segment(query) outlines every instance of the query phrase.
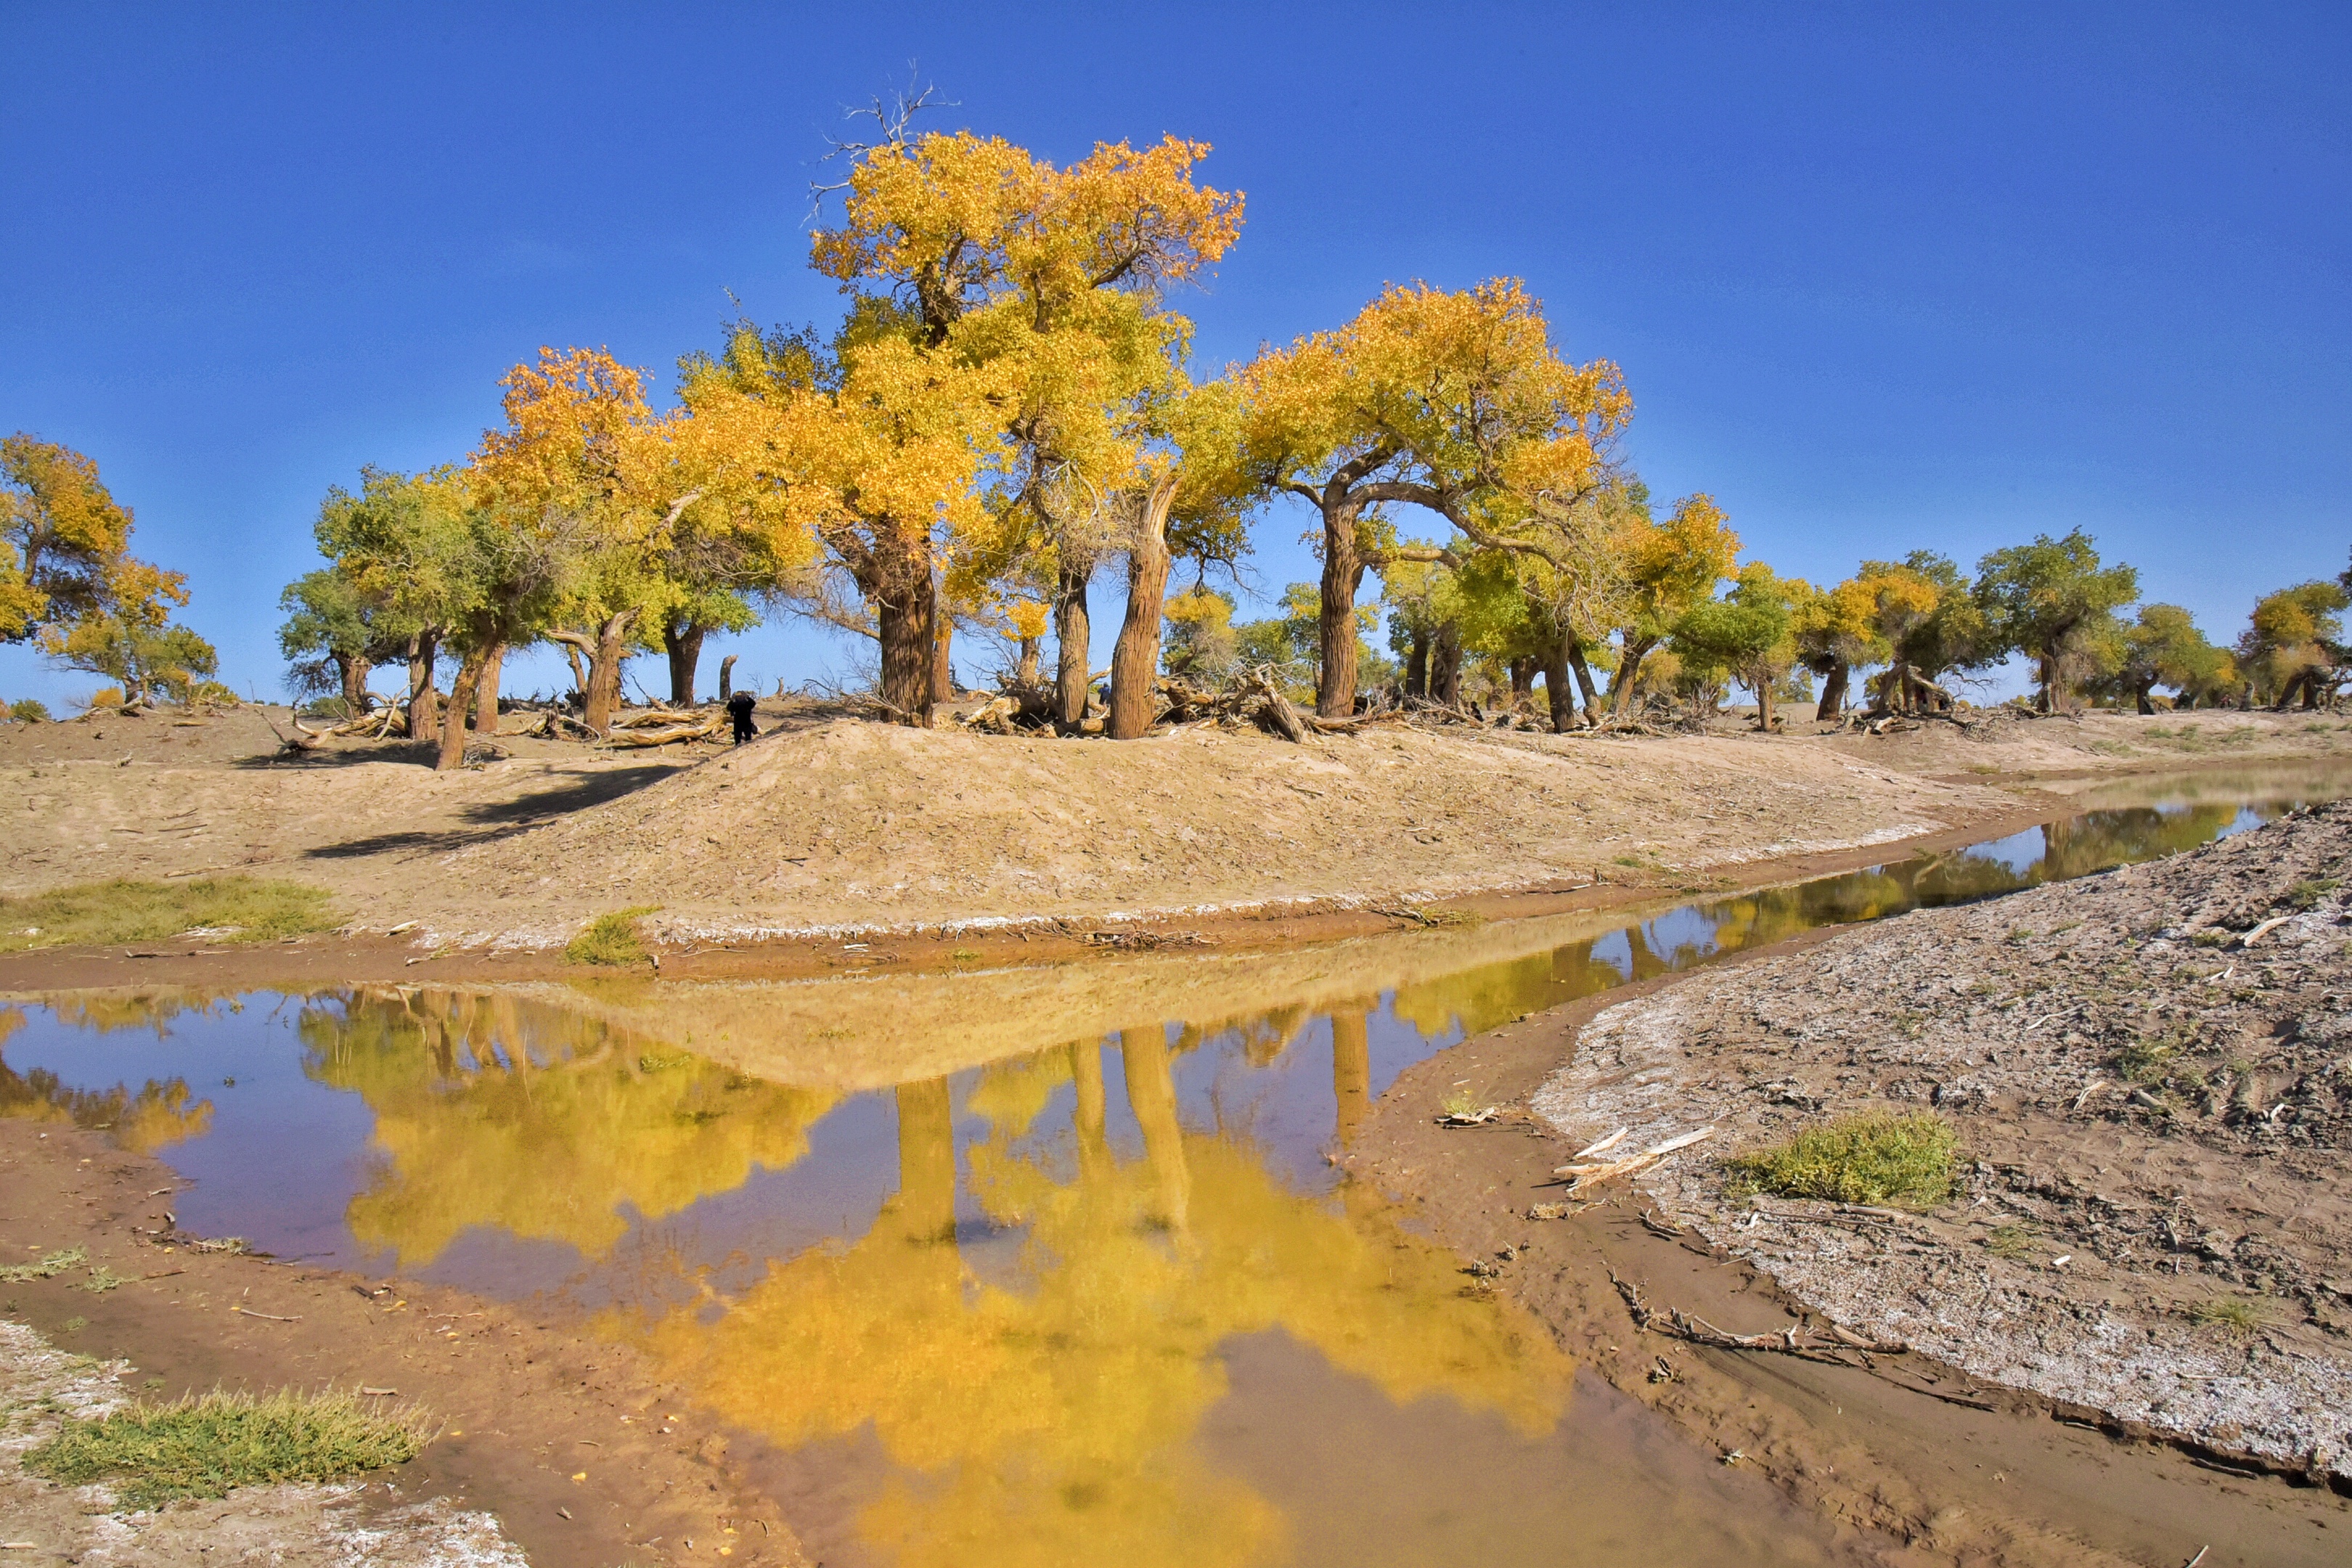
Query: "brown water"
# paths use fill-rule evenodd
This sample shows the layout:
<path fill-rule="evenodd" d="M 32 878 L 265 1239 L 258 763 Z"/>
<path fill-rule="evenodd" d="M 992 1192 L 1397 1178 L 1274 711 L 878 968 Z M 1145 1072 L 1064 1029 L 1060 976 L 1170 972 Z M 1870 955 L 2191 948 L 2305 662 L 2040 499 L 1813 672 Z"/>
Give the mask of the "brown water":
<path fill-rule="evenodd" d="M 368 1273 L 401 1272 L 583 1315 L 774 1449 L 768 1477 L 818 1558 L 834 1564 L 1559 1563 L 1829 1562 L 1830 1532 L 1752 1477 L 1719 1465 L 1561 1355 L 1539 1323 L 1470 1289 L 1454 1257 L 1404 1231 L 1378 1194 L 1337 1179 L 1326 1158 L 1401 1068 L 1509 1017 L 1816 927 L 1963 900 L 2182 849 L 2337 789 L 2308 784 L 2105 807 L 1969 850 L 1614 921 L 1524 921 L 1244 959 L 1192 955 L 1024 972 L 781 985 L 348 989 L 305 996 L 77 994 L 0 1011 L 0 1111 L 100 1125 L 194 1181 L 177 1206 L 183 1226 Z"/>

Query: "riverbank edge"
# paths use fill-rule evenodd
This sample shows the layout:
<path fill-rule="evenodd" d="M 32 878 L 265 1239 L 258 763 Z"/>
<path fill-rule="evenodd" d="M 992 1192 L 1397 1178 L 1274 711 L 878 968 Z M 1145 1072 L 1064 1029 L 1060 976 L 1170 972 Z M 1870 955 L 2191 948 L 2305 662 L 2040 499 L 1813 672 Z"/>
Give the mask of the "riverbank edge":
<path fill-rule="evenodd" d="M 1660 877 L 1617 866 L 1580 868 L 1587 879 L 1524 883 L 1427 898 L 1409 893 L 1361 893 L 1200 909 L 1144 910 L 1110 915 L 1009 917 L 985 926 L 964 921 L 844 927 L 698 945 L 665 942 L 650 931 L 645 947 L 654 962 L 632 968 L 665 980 L 798 980 L 873 972 L 871 961 L 843 952 L 847 943 L 888 941 L 890 973 L 940 973 L 1068 963 L 1116 952 L 1200 946 L 1237 953 L 1283 950 L 1423 926 L 1631 909 L 1698 897 L 1736 895 L 1878 866 L 2025 830 L 2078 809 L 2069 796 L 2039 786 L 2073 778 L 2054 774 L 2008 789 L 2015 803 L 2002 810 L 1953 816 L 1926 831 L 1829 844 L 1780 856 L 1672 868 L 1680 877 Z M 339 984 L 470 984 L 595 978 L 629 971 L 568 963 L 557 947 L 439 946 L 427 932 L 304 936 L 267 947 L 212 949 L 181 945 L 184 939 L 89 948 L 49 948 L 0 955 L 0 1000 L 30 1001 L 58 991 L 172 986 L 209 992 L 329 989 Z M 2171 773 L 2085 775 L 2102 784 Z"/>

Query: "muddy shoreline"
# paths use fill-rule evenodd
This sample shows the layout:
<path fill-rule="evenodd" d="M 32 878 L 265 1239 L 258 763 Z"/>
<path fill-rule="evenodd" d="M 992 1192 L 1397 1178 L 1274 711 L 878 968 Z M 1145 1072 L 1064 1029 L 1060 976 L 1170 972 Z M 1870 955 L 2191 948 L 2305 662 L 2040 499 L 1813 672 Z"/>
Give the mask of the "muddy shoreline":
<path fill-rule="evenodd" d="M 425 1405 L 446 1430 L 410 1465 L 364 1477 L 362 1519 L 441 1500 L 462 1509 L 488 1509 L 536 1563 L 708 1562 L 718 1544 L 729 1545 L 728 1562 L 800 1565 L 808 1562 L 775 1502 L 748 1479 L 759 1446 L 700 1412 L 685 1392 L 646 1374 L 632 1351 L 539 1313 L 410 1279 L 373 1279 L 280 1258 L 194 1251 L 167 1220 L 181 1178 L 166 1164 L 72 1125 L 0 1118 L 0 1255 L 13 1261 L 79 1247 L 126 1284 L 94 1293 L 80 1268 L 47 1279 L 0 1284 L 0 1317 L 29 1324 L 61 1351 L 131 1363 L 125 1388 L 161 1400 L 215 1388 L 389 1388 Z"/>

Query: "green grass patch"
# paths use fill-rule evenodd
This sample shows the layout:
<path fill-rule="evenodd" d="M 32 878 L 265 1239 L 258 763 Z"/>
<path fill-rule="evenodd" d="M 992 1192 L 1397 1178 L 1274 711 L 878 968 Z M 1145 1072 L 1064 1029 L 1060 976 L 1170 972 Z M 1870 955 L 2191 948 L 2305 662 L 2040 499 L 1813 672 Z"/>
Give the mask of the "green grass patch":
<path fill-rule="evenodd" d="M 37 1262 L 0 1267 L 0 1282 L 19 1283 L 49 1279 L 86 1262 L 86 1248 L 76 1247 L 47 1255 Z"/>
<path fill-rule="evenodd" d="M 307 1395 L 287 1391 L 261 1397 L 216 1392 L 161 1405 L 138 1405 L 96 1420 L 68 1420 L 57 1437 L 24 1454 L 24 1467 L 68 1486 L 112 1481 L 123 1503 L 148 1510 L 183 1498 L 219 1498 L 236 1486 L 287 1482 L 325 1482 L 355 1473 L 405 1462 L 435 1434 L 430 1423 L 414 1407 L 384 1411 L 348 1392 Z"/>
<path fill-rule="evenodd" d="M 207 942 L 240 944 L 268 942 L 332 928 L 339 923 L 325 890 L 289 881 L 228 876 L 163 882 L 119 879 L 82 884 L 21 898 L 0 898 L 0 953 L 64 946 L 101 945 L 163 940 L 201 929 Z"/>
<path fill-rule="evenodd" d="M 1783 1143 L 1727 1161 L 1736 1194 L 1758 1190 L 1781 1197 L 1819 1199 L 1843 1203 L 1926 1208 L 1946 1200 L 1951 1191 L 1958 1135 L 1943 1118 L 1929 1110 L 1900 1115 L 1876 1111 L 1851 1115 L 1801 1132 Z"/>
<path fill-rule="evenodd" d="M 2217 1297 L 2194 1304 L 2189 1310 L 2189 1320 L 2200 1326 L 2216 1329 L 2227 1334 L 2241 1337 L 2251 1335 L 2271 1321 L 2273 1315 L 2268 1303 L 2234 1297 Z"/>
<path fill-rule="evenodd" d="M 643 935 L 639 921 L 642 917 L 657 911 L 659 906 L 641 906 L 597 916 L 563 950 L 567 962 L 577 964 L 615 967 L 625 967 L 646 962 L 648 955 L 643 944 Z"/>
<path fill-rule="evenodd" d="M 2011 1261 L 2021 1260 L 2038 1251 L 2034 1236 L 2024 1226 L 2010 1223 L 1995 1226 L 1983 1240 L 1984 1247 L 1994 1255 Z"/>
<path fill-rule="evenodd" d="M 2284 900 L 2288 906 L 2299 911 L 2306 911 L 2317 906 L 2326 895 L 2344 886 L 2342 879 L 2330 879 L 2299 880 L 2288 889 Z"/>

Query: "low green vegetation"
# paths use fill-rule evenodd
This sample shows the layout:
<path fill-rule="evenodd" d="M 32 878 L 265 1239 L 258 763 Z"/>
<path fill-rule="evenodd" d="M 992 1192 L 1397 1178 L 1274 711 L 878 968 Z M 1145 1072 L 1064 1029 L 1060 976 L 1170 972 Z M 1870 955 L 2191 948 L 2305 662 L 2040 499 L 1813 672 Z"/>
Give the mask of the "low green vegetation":
<path fill-rule="evenodd" d="M 86 1263 L 86 1248 L 76 1247 L 49 1254 L 37 1262 L 5 1266 L 0 1266 L 0 1282 L 19 1283 L 48 1279 Z"/>
<path fill-rule="evenodd" d="M 2035 1252 L 2035 1241 L 2032 1233 L 2022 1225 L 2010 1223 L 1995 1226 L 1984 1239 L 1983 1245 L 1994 1255 L 2011 1261 L 2021 1260 Z"/>
<path fill-rule="evenodd" d="M 35 699 L 18 699 L 7 704 L 5 713 L 7 718 L 16 722 L 32 724 L 50 721 L 50 714 L 45 704 Z"/>
<path fill-rule="evenodd" d="M 202 931 L 207 942 L 247 944 L 331 929 L 340 922 L 325 890 L 289 881 L 226 876 L 163 882 L 116 879 L 79 885 L 20 898 L 0 898 L 0 952 L 68 946 L 102 945 L 168 939 L 193 931 Z"/>
<path fill-rule="evenodd" d="M 565 957 L 571 963 L 611 967 L 625 967 L 646 962 L 648 955 L 643 944 L 643 935 L 639 923 L 641 917 L 656 912 L 659 906 L 641 906 L 597 916 L 564 948 Z"/>
<path fill-rule="evenodd" d="M 2193 1305 L 2188 1312 L 2191 1321 L 2200 1326 L 2215 1329 L 2230 1335 L 2241 1337 L 2250 1335 L 2267 1324 L 2272 1317 L 2268 1303 L 2237 1297 L 2214 1297 Z"/>
<path fill-rule="evenodd" d="M 410 1460 L 435 1432 L 420 1412 L 409 1407 L 382 1412 L 352 1393 L 307 1395 L 287 1391 L 261 1397 L 217 1392 L 159 1405 L 138 1405 L 96 1420 L 68 1420 L 57 1437 L 24 1454 L 25 1468 L 66 1485 L 113 1482 L 123 1503 L 149 1510 L 183 1498 L 218 1498 L 237 1486 L 287 1482 L 321 1482 Z"/>
<path fill-rule="evenodd" d="M 1876 1111 L 1850 1115 L 1800 1132 L 1787 1142 L 1727 1161 L 1735 1195 L 1759 1191 L 1780 1197 L 1817 1199 L 1843 1203 L 1927 1209 L 1950 1195 L 1958 1139 L 1950 1124 L 1931 1110 L 1903 1114 Z"/>
<path fill-rule="evenodd" d="M 2328 895 L 2343 886 L 2343 879 L 2330 879 L 2299 880 L 2285 894 L 2284 901 L 2291 908 L 2298 911 L 2306 911 L 2315 908 Z"/>

